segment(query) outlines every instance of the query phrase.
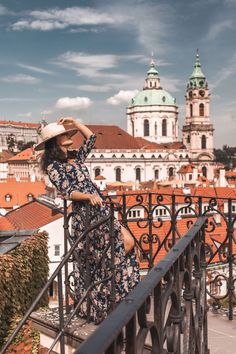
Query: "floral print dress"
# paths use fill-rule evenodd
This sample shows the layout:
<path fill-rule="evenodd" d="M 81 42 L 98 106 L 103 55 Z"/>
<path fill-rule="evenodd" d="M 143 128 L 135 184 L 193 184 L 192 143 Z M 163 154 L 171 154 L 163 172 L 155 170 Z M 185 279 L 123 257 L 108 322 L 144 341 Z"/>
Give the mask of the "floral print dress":
<path fill-rule="evenodd" d="M 108 221 L 89 233 L 89 245 L 86 250 L 86 240 L 82 240 L 79 244 L 76 250 L 76 260 L 74 261 L 75 277 L 75 289 L 77 301 L 81 299 L 89 285 L 94 284 L 89 292 L 90 304 L 90 319 L 96 323 L 98 323 L 106 317 L 110 310 L 111 304 L 111 247 L 109 247 L 110 233 L 110 223 Z M 73 163 L 55 161 L 47 167 L 47 171 L 49 178 L 60 193 L 64 196 L 69 197 L 73 191 L 78 191 L 82 193 L 97 194 L 104 200 L 105 199 L 91 179 L 87 168 L 84 163 L 87 156 L 93 147 L 96 139 L 96 135 L 92 134 L 77 151 L 73 151 L 75 158 Z M 115 303 L 120 302 L 140 280 L 139 268 L 134 249 L 126 254 L 124 248 L 124 244 L 121 233 L 121 225 L 116 218 L 114 222 L 115 266 Z M 76 239 L 87 226 L 97 222 L 110 214 L 110 206 L 104 202 L 101 206 L 94 206 L 83 201 L 73 201 L 72 206 L 73 213 L 72 222 L 72 238 Z M 80 311 L 80 315 L 86 315 L 87 307 L 85 302 Z M 89 207 L 89 221 L 86 217 L 86 211 Z M 86 265 L 86 258 L 89 265 L 89 275 Z"/>

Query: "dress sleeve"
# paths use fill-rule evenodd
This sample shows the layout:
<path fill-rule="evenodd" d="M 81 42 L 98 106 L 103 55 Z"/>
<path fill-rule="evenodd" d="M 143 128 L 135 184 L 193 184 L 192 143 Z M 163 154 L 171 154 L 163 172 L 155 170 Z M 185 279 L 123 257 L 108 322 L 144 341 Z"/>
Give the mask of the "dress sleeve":
<path fill-rule="evenodd" d="M 47 167 L 47 170 L 48 176 L 51 182 L 56 188 L 57 190 L 62 196 L 70 198 L 71 193 L 74 191 L 79 191 L 79 188 L 73 175 L 74 174 L 67 173 L 66 168 L 62 163 L 55 161 Z"/>
<path fill-rule="evenodd" d="M 84 162 L 86 158 L 94 146 L 96 139 L 96 135 L 94 134 L 92 134 L 88 139 L 84 140 L 83 144 L 79 149 L 76 154 L 76 158 L 80 160 L 82 162 Z"/>

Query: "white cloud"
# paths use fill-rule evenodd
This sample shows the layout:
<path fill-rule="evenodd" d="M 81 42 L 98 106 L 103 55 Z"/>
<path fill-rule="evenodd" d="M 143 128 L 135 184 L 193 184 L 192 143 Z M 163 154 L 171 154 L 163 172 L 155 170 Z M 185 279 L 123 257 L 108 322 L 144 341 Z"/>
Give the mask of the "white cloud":
<path fill-rule="evenodd" d="M 17 65 L 22 68 L 31 71 L 44 74 L 53 74 L 53 72 L 49 70 L 48 70 L 38 67 L 25 64 L 18 63 Z"/>
<path fill-rule="evenodd" d="M 59 99 L 58 99 L 55 106 L 58 110 L 59 109 L 78 110 L 85 109 L 91 106 L 92 105 L 92 101 L 87 97 L 73 97 L 75 98 L 67 97 L 63 97 Z"/>
<path fill-rule="evenodd" d="M 46 11 L 33 11 L 29 13 L 27 17 L 23 19 L 12 24 L 11 28 L 14 30 L 22 30 L 26 29 L 46 31 L 57 29 L 62 29 L 67 28 L 72 26 L 76 27 L 81 26 L 109 25 L 113 25 L 120 24 L 127 20 L 128 15 L 122 15 L 115 13 L 109 13 L 95 9 L 87 7 L 71 7 L 69 8 L 61 9 L 55 8 L 49 9 Z"/>
<path fill-rule="evenodd" d="M 0 80 L 7 83 L 16 83 L 31 84 L 35 84 L 41 81 L 39 79 L 29 75 L 21 74 L 17 74 L 15 75 L 11 75 L 1 78 Z"/>
<path fill-rule="evenodd" d="M 216 39 L 220 34 L 226 30 L 228 30 L 234 28 L 235 26 L 234 22 L 231 20 L 224 20 L 224 21 L 216 23 L 213 24 L 210 28 L 208 33 L 205 38 L 205 40 L 209 40 L 208 41 Z"/>
<path fill-rule="evenodd" d="M 108 81 L 115 80 L 126 80 L 128 77 L 128 75 L 111 72 L 110 71 L 118 66 L 120 62 L 125 61 L 136 60 L 140 60 L 144 57 L 141 55 L 124 55 L 102 54 L 90 54 L 82 52 L 73 52 L 69 51 L 62 54 L 52 61 L 52 63 L 56 64 L 63 68 L 75 71 L 78 75 L 85 76 L 92 78 L 98 78 L 102 77 L 110 79 Z"/>
<path fill-rule="evenodd" d="M 32 117 L 32 113 L 30 112 L 26 112 L 28 113 L 22 113 L 18 114 L 18 117 L 25 117 L 29 118 Z"/>
<path fill-rule="evenodd" d="M 106 100 L 107 103 L 113 105 L 118 105 L 120 104 L 129 102 L 139 91 L 137 90 L 120 90 L 117 94 L 111 97 Z"/>

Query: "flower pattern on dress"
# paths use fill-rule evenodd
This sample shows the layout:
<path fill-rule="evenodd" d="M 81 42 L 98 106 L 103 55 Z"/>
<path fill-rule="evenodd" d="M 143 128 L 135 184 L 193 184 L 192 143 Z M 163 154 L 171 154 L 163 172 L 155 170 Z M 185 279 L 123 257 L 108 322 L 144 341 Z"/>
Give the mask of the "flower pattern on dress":
<path fill-rule="evenodd" d="M 110 226 L 108 221 L 89 233 L 89 250 L 86 251 L 86 240 L 81 241 L 76 249 L 76 261 L 74 261 L 76 295 L 78 302 L 86 291 L 85 277 L 86 271 L 86 258 L 89 262 L 90 274 L 90 283 L 95 283 L 102 282 L 92 288 L 90 295 L 91 302 L 90 315 L 91 319 L 97 324 L 106 317 L 110 310 L 111 302 L 111 280 L 104 281 L 111 276 L 111 250 L 109 246 L 110 236 Z M 97 186 L 93 183 L 90 177 L 89 172 L 84 162 L 94 145 L 96 140 L 96 135 L 92 134 L 83 144 L 78 151 L 74 151 L 75 159 L 73 164 L 63 162 L 55 161 L 47 167 L 48 177 L 55 186 L 60 194 L 69 197 L 73 191 L 77 191 L 90 194 L 99 194 L 104 201 L 104 198 Z M 125 253 L 124 244 L 121 233 L 121 225 L 118 220 L 114 220 L 115 268 L 115 301 L 118 303 L 133 289 L 140 280 L 139 267 L 134 249 L 127 254 Z M 86 221 L 86 202 L 82 201 L 73 201 L 72 206 L 73 211 L 72 224 L 72 239 L 78 237 L 88 224 L 92 225 L 110 214 L 109 204 L 104 203 L 100 206 L 94 206 L 89 203 L 89 221 Z M 84 303 L 80 311 L 81 316 L 86 315 L 86 304 Z M 105 254 L 103 250 L 108 249 Z"/>

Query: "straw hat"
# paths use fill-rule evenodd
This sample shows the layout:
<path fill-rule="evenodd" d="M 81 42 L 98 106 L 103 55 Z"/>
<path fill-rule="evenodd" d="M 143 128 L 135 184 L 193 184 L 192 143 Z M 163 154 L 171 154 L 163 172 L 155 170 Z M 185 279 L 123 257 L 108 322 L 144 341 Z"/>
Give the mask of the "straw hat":
<path fill-rule="evenodd" d="M 45 148 L 45 143 L 51 139 L 60 135 L 67 134 L 71 137 L 78 131 L 78 128 L 65 129 L 64 125 L 56 123 L 51 123 L 42 128 L 40 135 L 41 135 L 41 142 L 34 147 L 34 150 L 39 151 L 37 150 L 41 150 Z"/>

